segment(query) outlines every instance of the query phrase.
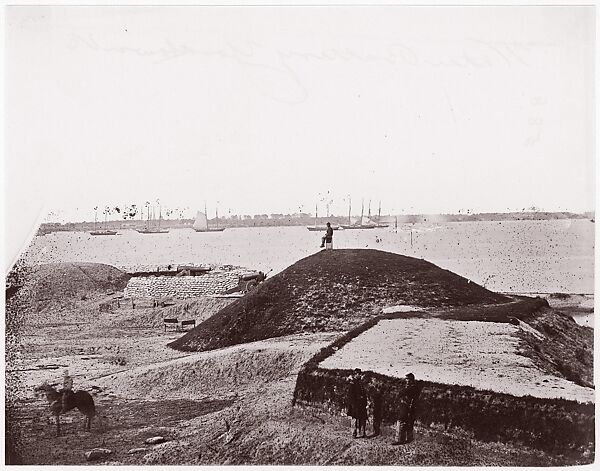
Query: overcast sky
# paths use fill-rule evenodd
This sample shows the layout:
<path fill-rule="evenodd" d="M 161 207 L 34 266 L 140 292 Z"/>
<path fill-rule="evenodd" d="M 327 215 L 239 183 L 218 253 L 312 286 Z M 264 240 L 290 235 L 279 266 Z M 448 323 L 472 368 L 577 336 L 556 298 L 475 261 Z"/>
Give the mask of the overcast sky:
<path fill-rule="evenodd" d="M 6 159 L 6 228 L 26 232 L 38 220 L 92 220 L 94 206 L 136 204 L 159 199 L 163 207 L 185 209 L 190 217 L 207 202 L 210 214 L 218 203 L 220 214 L 313 212 L 317 200 L 332 199 L 332 212 L 346 214 L 349 194 L 358 213 L 361 198 L 382 203 L 382 213 L 518 210 L 534 205 L 547 210 L 588 210 L 594 208 L 594 11 L 592 7 L 337 7 L 276 8 L 186 7 L 172 8 L 8 7 L 6 17 Z"/>

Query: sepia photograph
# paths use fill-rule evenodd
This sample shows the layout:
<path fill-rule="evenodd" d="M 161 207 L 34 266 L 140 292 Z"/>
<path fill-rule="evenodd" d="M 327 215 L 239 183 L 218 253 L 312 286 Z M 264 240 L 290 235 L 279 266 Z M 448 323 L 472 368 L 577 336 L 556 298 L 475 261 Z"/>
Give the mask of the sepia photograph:
<path fill-rule="evenodd" d="M 403 5 L 325 4 L 151 6 L 15 5 L 3 7 L 4 267 L 5 276 L 4 435 L 5 465 L 186 466 L 266 465 L 492 467 L 563 467 L 595 463 L 594 302 L 597 12 L 595 5 Z"/>

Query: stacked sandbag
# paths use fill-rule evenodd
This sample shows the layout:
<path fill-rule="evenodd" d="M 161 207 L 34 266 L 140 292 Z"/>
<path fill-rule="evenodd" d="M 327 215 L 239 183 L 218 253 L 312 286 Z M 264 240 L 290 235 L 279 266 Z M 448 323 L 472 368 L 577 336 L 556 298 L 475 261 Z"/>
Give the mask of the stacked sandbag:
<path fill-rule="evenodd" d="M 126 273 L 133 275 L 144 273 L 151 274 L 157 272 L 171 272 L 176 273 L 180 267 L 184 266 L 216 271 L 229 271 L 237 269 L 242 269 L 242 267 L 231 265 L 207 264 L 200 264 L 189 262 L 185 263 L 154 264 L 153 265 L 147 264 L 118 265 L 117 268 Z"/>
<path fill-rule="evenodd" d="M 198 276 L 160 276 L 138 277 L 131 278 L 126 288 L 124 293 L 126 297 L 143 298 L 164 298 L 168 297 L 181 299 L 220 294 L 239 285 L 239 276 L 247 272 L 247 270 L 239 269 L 224 271 L 214 271 Z"/>

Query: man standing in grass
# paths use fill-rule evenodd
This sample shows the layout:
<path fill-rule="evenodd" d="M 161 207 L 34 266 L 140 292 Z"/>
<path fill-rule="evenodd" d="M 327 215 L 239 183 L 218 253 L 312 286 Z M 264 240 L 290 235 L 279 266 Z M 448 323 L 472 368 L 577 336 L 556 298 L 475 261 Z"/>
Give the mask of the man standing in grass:
<path fill-rule="evenodd" d="M 405 393 L 399 408 L 399 417 L 396 426 L 396 441 L 391 444 L 396 445 L 405 444 L 410 442 L 414 439 L 413 432 L 416 408 L 418 399 L 420 392 L 420 388 L 415 380 L 414 374 L 409 373 L 405 376 L 407 383 Z"/>
<path fill-rule="evenodd" d="M 349 378 L 350 382 L 348 391 L 347 408 L 347 414 L 354 419 L 354 423 L 353 438 L 366 438 L 367 403 L 367 397 L 363 385 L 362 371 L 358 368 L 355 368 L 353 375 Z"/>
<path fill-rule="evenodd" d="M 383 406 L 383 384 L 380 380 L 373 376 L 371 378 L 369 392 L 370 403 L 373 420 L 373 433 L 370 437 L 378 437 L 381 433 L 382 412 Z"/>

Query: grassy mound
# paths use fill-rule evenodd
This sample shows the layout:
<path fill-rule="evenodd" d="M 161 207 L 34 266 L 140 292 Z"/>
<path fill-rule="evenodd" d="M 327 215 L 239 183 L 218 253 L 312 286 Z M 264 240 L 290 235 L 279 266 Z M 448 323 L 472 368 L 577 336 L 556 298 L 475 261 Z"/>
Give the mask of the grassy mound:
<path fill-rule="evenodd" d="M 423 260 L 375 250 L 347 249 L 343 250 L 322 251 L 299 261 L 282 272 L 267 280 L 254 291 L 228 306 L 181 338 L 168 345 L 173 348 L 186 351 L 202 351 L 274 337 L 303 332 L 317 332 L 350 330 L 381 311 L 383 307 L 395 304 L 402 304 L 428 308 L 456 307 L 477 304 L 493 304 L 507 302 L 509 298 L 489 291 L 466 279 Z"/>

